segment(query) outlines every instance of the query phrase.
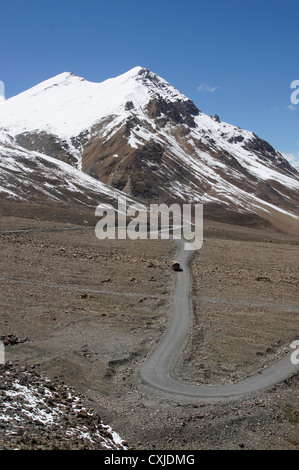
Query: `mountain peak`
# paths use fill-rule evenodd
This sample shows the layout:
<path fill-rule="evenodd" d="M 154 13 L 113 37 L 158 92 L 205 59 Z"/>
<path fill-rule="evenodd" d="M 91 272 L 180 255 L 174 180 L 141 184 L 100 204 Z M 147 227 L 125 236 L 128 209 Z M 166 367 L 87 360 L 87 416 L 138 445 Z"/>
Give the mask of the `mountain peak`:
<path fill-rule="evenodd" d="M 44 81 L 24 92 L 7 100 L 0 109 L 0 126 L 5 128 L 14 135 L 38 130 L 53 134 L 66 139 L 74 137 L 84 131 L 88 131 L 96 124 L 108 116 L 119 116 L 120 121 L 126 118 L 123 113 L 126 103 L 132 101 L 137 109 L 145 109 L 149 102 L 156 100 L 162 100 L 164 104 L 179 101 L 187 102 L 188 99 L 162 78 L 148 69 L 140 66 L 136 66 L 125 73 L 114 78 L 110 78 L 100 83 L 91 82 L 71 72 L 64 72 Z"/>
<path fill-rule="evenodd" d="M 283 213 L 294 219 L 298 205 L 298 174 L 271 145 L 249 132 L 208 116 L 200 111 L 193 102 L 162 78 L 145 67 L 137 66 L 121 75 L 98 83 L 91 82 L 70 72 L 64 72 L 6 101 L 0 108 L 0 139 L 2 127 L 14 138 L 16 143 L 30 151 L 36 151 L 67 163 L 95 178 L 136 198 L 149 201 L 201 201 L 207 204 L 219 204 L 234 211 L 241 212 L 247 209 L 264 217 L 271 211 L 279 218 Z M 8 138 L 4 138 L 6 149 L 10 144 Z"/>
<path fill-rule="evenodd" d="M 53 86 L 59 86 L 63 85 L 67 86 L 71 84 L 72 83 L 79 81 L 85 81 L 85 79 L 76 75 L 72 72 L 63 72 L 49 79 L 47 79 L 29 89 L 23 93 L 29 93 L 32 91 L 35 93 L 43 91 Z"/>

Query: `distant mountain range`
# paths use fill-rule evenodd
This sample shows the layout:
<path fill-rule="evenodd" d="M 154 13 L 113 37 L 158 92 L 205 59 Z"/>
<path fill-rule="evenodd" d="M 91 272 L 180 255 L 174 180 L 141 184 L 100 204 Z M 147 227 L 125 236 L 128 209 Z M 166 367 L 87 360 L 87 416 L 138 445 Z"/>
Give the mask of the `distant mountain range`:
<path fill-rule="evenodd" d="M 221 121 L 217 115 L 211 117 L 199 110 L 193 102 L 153 72 L 141 67 L 136 67 L 127 73 L 100 83 L 92 83 L 71 73 L 62 73 L 0 104 L 0 188 L 1 198 L 36 202 L 50 200 L 65 204 L 95 207 L 98 202 L 115 200 L 119 194 L 127 194 L 135 200 L 147 203 L 156 202 L 203 203 L 205 216 L 232 223 L 260 225 L 270 223 L 280 229 L 297 226 L 299 213 L 299 172 L 283 156 L 268 143 L 253 133 Z"/>

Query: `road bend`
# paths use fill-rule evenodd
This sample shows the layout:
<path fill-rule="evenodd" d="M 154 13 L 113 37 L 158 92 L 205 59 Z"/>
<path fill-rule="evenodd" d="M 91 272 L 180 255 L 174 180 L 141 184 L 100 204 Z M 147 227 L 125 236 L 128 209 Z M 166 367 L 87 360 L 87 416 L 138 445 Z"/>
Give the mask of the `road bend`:
<path fill-rule="evenodd" d="M 187 338 L 191 323 L 192 313 L 191 293 L 192 279 L 189 263 L 192 251 L 184 250 L 184 240 L 176 240 L 178 245 L 177 260 L 184 271 L 176 272 L 174 286 L 171 299 L 171 313 L 167 330 L 156 348 L 139 370 L 139 376 L 142 383 L 159 390 L 173 394 L 202 399 L 220 398 L 227 398 L 244 395 L 264 389 L 284 380 L 299 369 L 299 364 L 293 364 L 290 355 L 285 356 L 272 365 L 236 383 L 227 385 L 200 385 L 183 383 L 175 379 L 172 375 L 177 360 Z"/>

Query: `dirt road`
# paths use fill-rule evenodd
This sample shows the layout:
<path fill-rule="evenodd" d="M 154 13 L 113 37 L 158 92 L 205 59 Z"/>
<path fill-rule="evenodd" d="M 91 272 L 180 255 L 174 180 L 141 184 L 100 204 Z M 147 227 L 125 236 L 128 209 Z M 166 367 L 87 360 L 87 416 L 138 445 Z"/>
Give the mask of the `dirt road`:
<path fill-rule="evenodd" d="M 211 386 L 201 386 L 189 384 L 185 384 L 176 380 L 171 376 L 171 372 L 174 367 L 175 361 L 183 345 L 190 327 L 191 317 L 191 303 L 190 299 L 192 279 L 189 267 L 189 262 L 192 252 L 184 249 L 184 240 L 177 240 L 178 250 L 177 259 L 183 270 L 177 273 L 172 296 L 172 313 L 169 325 L 166 332 L 158 346 L 153 353 L 142 367 L 139 374 L 143 383 L 164 391 L 171 393 L 204 399 L 215 398 L 223 398 L 243 395 L 263 389 L 273 385 L 285 379 L 299 369 L 299 364 L 293 364 L 289 354 L 271 366 L 254 375 L 248 377 L 240 382 L 229 385 Z"/>

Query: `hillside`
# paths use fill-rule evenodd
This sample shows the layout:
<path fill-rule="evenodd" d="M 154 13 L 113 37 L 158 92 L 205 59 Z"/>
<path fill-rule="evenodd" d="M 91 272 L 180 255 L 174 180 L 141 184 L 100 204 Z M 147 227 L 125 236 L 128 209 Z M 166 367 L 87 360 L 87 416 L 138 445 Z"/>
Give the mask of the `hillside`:
<path fill-rule="evenodd" d="M 98 83 L 92 83 L 71 73 L 62 73 L 2 103 L 0 109 L 0 127 L 12 136 L 17 144 L 28 150 L 47 156 L 65 163 L 93 178 L 88 180 L 88 192 L 92 181 L 97 180 L 134 198 L 148 202 L 204 203 L 204 216 L 220 221 L 254 226 L 271 227 L 296 233 L 298 229 L 299 172 L 287 162 L 284 156 L 261 138 L 251 132 L 221 121 L 218 116 L 210 117 L 198 109 L 193 102 L 156 74 L 142 67 L 136 67 L 120 76 Z M 86 204 L 93 203 L 93 198 L 87 197 Z M 67 165 L 67 174 L 69 179 L 70 169 Z M 49 184 L 45 177 L 44 183 Z"/>

